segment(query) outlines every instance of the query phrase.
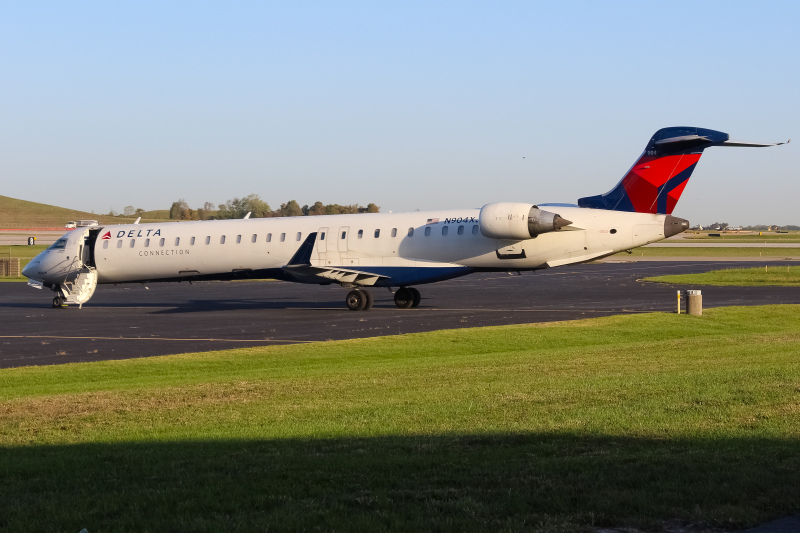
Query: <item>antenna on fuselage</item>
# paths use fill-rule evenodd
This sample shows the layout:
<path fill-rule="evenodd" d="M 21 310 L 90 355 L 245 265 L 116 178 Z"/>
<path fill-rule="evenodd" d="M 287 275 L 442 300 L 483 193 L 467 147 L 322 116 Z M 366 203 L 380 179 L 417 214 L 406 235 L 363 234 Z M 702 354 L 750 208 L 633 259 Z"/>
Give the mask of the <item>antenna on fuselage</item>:
<path fill-rule="evenodd" d="M 249 219 L 249 218 L 251 214 L 251 212 L 249 212 L 242 218 L 245 219 Z"/>
<path fill-rule="evenodd" d="M 139 224 L 140 221 L 142 217 L 138 217 L 134 223 L 132 224 Z"/>

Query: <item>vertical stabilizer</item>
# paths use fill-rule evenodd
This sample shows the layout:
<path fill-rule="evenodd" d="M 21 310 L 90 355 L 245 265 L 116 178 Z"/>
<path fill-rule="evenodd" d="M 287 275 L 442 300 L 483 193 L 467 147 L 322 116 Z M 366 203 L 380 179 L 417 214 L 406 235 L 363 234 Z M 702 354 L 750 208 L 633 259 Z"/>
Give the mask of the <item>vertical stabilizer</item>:
<path fill-rule="evenodd" d="M 604 194 L 582 198 L 577 201 L 580 207 L 646 213 L 671 214 L 690 178 L 705 148 L 724 144 L 730 138 L 727 133 L 708 129 L 692 127 L 671 127 L 659 130 L 653 135 L 643 153 L 614 189 Z"/>

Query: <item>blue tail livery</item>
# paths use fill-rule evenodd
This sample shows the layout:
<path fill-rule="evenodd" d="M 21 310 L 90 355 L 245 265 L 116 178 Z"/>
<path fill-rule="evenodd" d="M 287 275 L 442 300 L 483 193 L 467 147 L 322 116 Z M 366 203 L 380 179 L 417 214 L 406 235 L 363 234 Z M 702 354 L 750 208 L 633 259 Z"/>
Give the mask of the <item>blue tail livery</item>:
<path fill-rule="evenodd" d="M 649 141 L 643 153 L 618 184 L 610 191 L 605 194 L 581 198 L 577 201 L 580 207 L 642 213 L 671 214 L 687 184 L 705 148 L 713 146 L 748 146 L 753 147 L 772 146 L 785 143 L 764 144 L 730 140 L 727 133 L 708 129 L 693 127 L 669 127 L 658 130 Z"/>

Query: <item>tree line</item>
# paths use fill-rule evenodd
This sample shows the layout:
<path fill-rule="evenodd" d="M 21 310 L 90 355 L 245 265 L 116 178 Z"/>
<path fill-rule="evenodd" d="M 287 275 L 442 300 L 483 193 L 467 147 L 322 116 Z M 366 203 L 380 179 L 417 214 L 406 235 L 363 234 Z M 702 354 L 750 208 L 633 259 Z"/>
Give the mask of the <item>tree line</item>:
<path fill-rule="evenodd" d="M 345 205 L 333 204 L 324 204 L 319 201 L 310 206 L 306 205 L 300 206 L 297 201 L 293 200 L 281 204 L 280 209 L 274 210 L 256 194 L 251 194 L 242 198 L 234 198 L 221 204 L 215 209 L 214 203 L 206 202 L 202 208 L 194 209 L 190 208 L 184 199 L 180 199 L 172 204 L 169 215 L 171 220 L 179 220 L 239 219 L 250 213 L 250 218 L 259 218 L 324 215 L 366 213 L 378 213 L 380 208 L 375 203 L 370 203 L 365 207 L 358 204 Z"/>

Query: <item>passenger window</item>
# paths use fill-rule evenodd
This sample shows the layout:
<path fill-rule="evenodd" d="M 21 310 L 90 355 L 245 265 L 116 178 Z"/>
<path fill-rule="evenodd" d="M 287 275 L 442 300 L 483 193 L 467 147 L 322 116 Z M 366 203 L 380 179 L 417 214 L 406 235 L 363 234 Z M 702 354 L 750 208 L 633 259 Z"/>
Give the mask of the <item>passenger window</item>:
<path fill-rule="evenodd" d="M 106 249 L 108 248 L 108 242 L 110 241 L 106 240 L 104 241 L 103 242 L 103 248 Z"/>
<path fill-rule="evenodd" d="M 280 240 L 280 242 L 284 242 L 285 240 L 286 233 L 285 235 L 285 233 L 281 233 Z"/>
<path fill-rule="evenodd" d="M 175 242 L 175 246 L 179 246 L 180 241 L 180 237 L 176 237 Z"/>
<path fill-rule="evenodd" d="M 253 234 L 251 239 L 251 243 L 256 243 L 257 239 L 257 235 L 255 234 Z"/>
<path fill-rule="evenodd" d="M 165 238 L 161 238 L 159 242 L 159 246 L 162 247 L 164 246 L 165 242 Z"/>
<path fill-rule="evenodd" d="M 442 231 L 442 235 L 445 236 L 447 235 L 449 230 L 449 226 L 443 226 Z"/>
<path fill-rule="evenodd" d="M 408 232 L 408 237 L 413 237 L 414 233 L 414 229 L 413 227 L 409 227 Z"/>
<path fill-rule="evenodd" d="M 147 237 L 145 240 L 145 247 L 149 247 L 150 241 L 149 237 L 148 239 Z"/>
<path fill-rule="evenodd" d="M 272 238 L 272 234 L 270 233 L 267 234 L 266 242 L 271 242 Z"/>
<path fill-rule="evenodd" d="M 473 225 L 472 229 L 472 233 L 473 235 L 477 235 L 479 231 L 479 229 L 478 225 Z"/>
<path fill-rule="evenodd" d="M 432 227 L 428 226 L 425 228 L 424 235 L 426 236 L 430 236 L 431 232 L 431 228 Z"/>
<path fill-rule="evenodd" d="M 241 242 L 242 235 L 241 237 L 241 235 L 237 235 L 236 242 L 238 244 L 242 243 Z"/>
<path fill-rule="evenodd" d="M 393 228 L 391 232 L 391 237 L 394 238 L 397 236 L 397 228 Z"/>
<path fill-rule="evenodd" d="M 380 229 L 376 229 L 374 233 L 374 238 L 379 238 L 380 234 Z"/>
<path fill-rule="evenodd" d="M 464 231 L 464 227 L 465 226 L 462 225 L 458 226 L 457 234 L 459 235 L 463 235 Z"/>
<path fill-rule="evenodd" d="M 209 245 L 210 243 L 210 236 L 207 236 L 205 242 L 206 245 Z"/>
<path fill-rule="evenodd" d="M 320 240 L 325 240 L 325 234 L 326 236 L 325 232 L 322 232 L 321 235 Z"/>
<path fill-rule="evenodd" d="M 301 239 L 301 232 L 298 232 L 296 238 L 297 241 L 300 241 Z"/>
<path fill-rule="evenodd" d="M 194 246 L 195 244 L 195 237 L 193 237 L 195 236 L 191 237 L 190 241 L 190 245 Z"/>
<path fill-rule="evenodd" d="M 117 243 L 117 248 L 121 248 L 122 246 L 122 240 L 118 240 Z"/>
<path fill-rule="evenodd" d="M 225 234 L 220 237 L 220 244 L 225 244 L 226 238 Z"/>
<path fill-rule="evenodd" d="M 361 239 L 363 236 L 363 230 L 359 229 L 361 230 L 359 230 L 357 235 L 358 239 Z"/>
<path fill-rule="evenodd" d="M 131 239 L 130 242 L 130 247 L 133 248 L 134 248 L 135 243 L 135 239 Z"/>

